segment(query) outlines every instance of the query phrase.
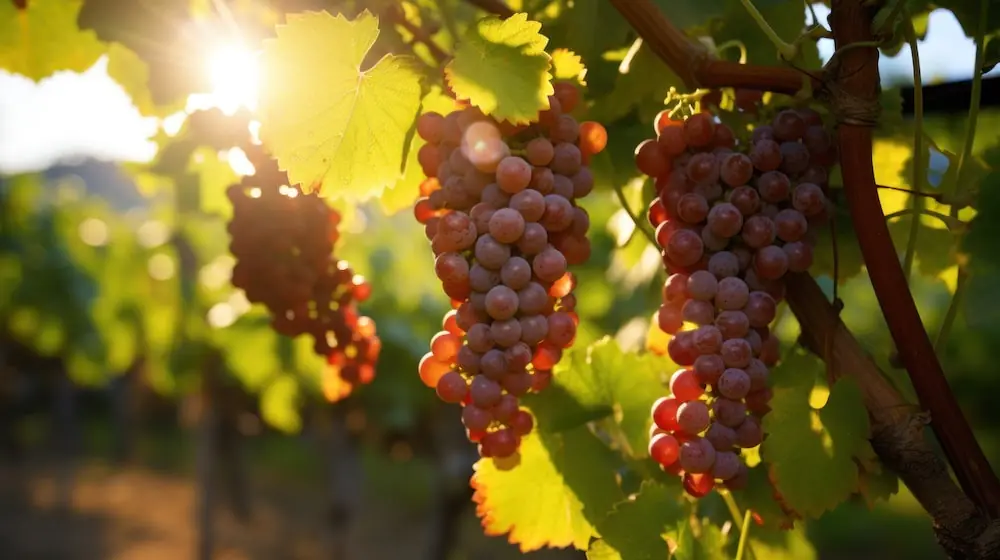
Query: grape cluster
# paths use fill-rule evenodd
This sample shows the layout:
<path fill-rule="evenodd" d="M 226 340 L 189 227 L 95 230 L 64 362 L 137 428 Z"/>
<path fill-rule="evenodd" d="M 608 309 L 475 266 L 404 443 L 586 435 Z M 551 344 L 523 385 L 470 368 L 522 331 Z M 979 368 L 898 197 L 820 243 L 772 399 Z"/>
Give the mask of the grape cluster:
<path fill-rule="evenodd" d="M 666 349 L 671 359 L 682 368 L 670 380 L 670 396 L 657 399 L 652 408 L 652 424 L 649 453 L 666 471 L 684 476 L 684 489 L 697 498 L 710 492 L 718 479 L 731 490 L 745 486 L 748 469 L 740 459 L 739 450 L 756 447 L 763 440 L 761 417 L 769 411 L 768 368 L 778 361 L 778 339 L 768 330 L 784 293 L 783 278 L 787 272 L 805 272 L 812 264 L 815 230 L 809 227 L 827 221 L 831 209 L 825 193 L 829 168 L 836 159 L 835 147 L 817 112 L 806 109 L 779 111 L 770 125 L 756 127 L 746 146 L 740 146 L 733 131 L 706 111 L 675 121 L 662 113 L 657 119 L 657 138 L 642 142 L 635 151 L 638 169 L 656 180 L 657 195 L 648 212 L 669 276 L 663 288 L 663 302 L 656 316 L 660 328 L 672 336 Z"/>
<path fill-rule="evenodd" d="M 427 142 L 417 154 L 426 176 L 415 211 L 436 256 L 435 271 L 453 305 L 419 365 L 419 378 L 446 402 L 463 404 L 462 418 L 470 441 L 478 443 L 481 456 L 504 458 L 516 453 L 521 440 L 533 427 L 532 415 L 519 408 L 519 398 L 530 391 L 541 391 L 551 382 L 551 370 L 575 339 L 578 320 L 575 310 L 575 278 L 568 268 L 590 258 L 589 214 L 575 202 L 592 191 L 595 181 L 587 165 L 590 157 L 604 149 L 608 138 L 602 125 L 591 122 L 579 123 L 569 114 L 579 101 L 579 90 L 564 82 L 549 99 L 550 106 L 533 124 L 517 126 L 497 122 L 471 106 L 447 114 L 425 113 L 418 120 L 418 134 Z"/>
<path fill-rule="evenodd" d="M 314 352 L 327 358 L 329 365 L 339 372 L 339 376 L 350 385 L 365 384 L 372 380 L 381 345 L 372 319 L 358 314 L 356 303 L 369 298 L 371 288 L 364 278 L 353 273 L 346 261 L 336 259 L 332 252 L 337 239 L 340 215 L 315 194 L 306 195 L 296 186 L 288 186 L 287 177 L 258 146 L 248 153 L 256 171 L 228 189 L 227 194 L 233 206 L 233 216 L 228 226 L 231 238 L 230 249 L 237 261 L 232 272 L 232 285 L 244 290 L 249 301 L 266 305 L 272 316 L 272 326 L 280 334 L 293 337 L 308 333 L 314 337 Z"/>

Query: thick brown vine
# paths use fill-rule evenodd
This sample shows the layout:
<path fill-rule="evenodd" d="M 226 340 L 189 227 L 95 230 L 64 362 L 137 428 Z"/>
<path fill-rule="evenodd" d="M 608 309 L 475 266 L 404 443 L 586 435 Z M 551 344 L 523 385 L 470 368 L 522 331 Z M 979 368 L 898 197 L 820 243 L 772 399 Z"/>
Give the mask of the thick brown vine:
<path fill-rule="evenodd" d="M 989 465 L 951 391 L 917 311 L 887 229 L 877 193 L 872 162 L 871 118 L 858 118 L 874 112 L 865 108 L 878 101 L 879 79 L 876 48 L 852 48 L 842 52 L 827 84 L 817 84 L 828 94 L 837 93 L 843 118 L 838 133 L 846 194 L 862 253 L 891 333 L 918 394 L 921 406 L 931 414 L 917 414 L 891 385 L 843 323 L 814 280 L 803 273 L 789 278 L 787 299 L 802 327 L 803 341 L 820 355 L 832 337 L 832 370 L 835 375 L 850 375 L 860 383 L 872 423 L 872 444 L 885 465 L 898 474 L 932 518 L 941 546 L 954 558 L 994 558 L 1000 551 L 1000 524 L 994 519 L 1000 509 L 1000 483 Z M 609 0 L 656 53 L 691 87 L 743 87 L 793 94 L 804 84 L 800 74 L 787 68 L 740 65 L 711 60 L 706 51 L 671 24 L 650 0 Z M 833 0 L 831 21 L 838 49 L 853 43 L 872 40 L 870 25 L 874 12 L 861 0 Z M 926 440 L 922 428 L 929 420 L 965 493 L 956 488 L 945 465 Z M 844 110 L 844 96 L 856 114 Z"/>

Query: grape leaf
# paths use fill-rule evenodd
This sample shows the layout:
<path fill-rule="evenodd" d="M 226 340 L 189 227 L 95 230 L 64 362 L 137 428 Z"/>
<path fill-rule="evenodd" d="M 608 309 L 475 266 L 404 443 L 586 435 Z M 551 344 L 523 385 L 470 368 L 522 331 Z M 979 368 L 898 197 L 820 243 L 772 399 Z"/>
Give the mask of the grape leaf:
<path fill-rule="evenodd" d="M 603 122 L 613 122 L 625 116 L 638 106 L 640 110 L 639 118 L 648 136 L 652 136 L 653 132 L 650 124 L 658 112 L 664 108 L 662 102 L 671 87 L 676 87 L 682 91 L 687 90 L 681 80 L 645 43 L 640 47 L 626 67 L 627 71 L 618 75 L 614 89 L 607 95 L 596 100 L 589 114 L 589 118 Z M 631 158 L 636 144 L 626 146 Z M 631 166 L 634 170 L 634 159 Z"/>
<path fill-rule="evenodd" d="M 979 69 L 982 74 L 985 74 L 993 70 L 1000 62 L 1000 32 L 989 37 L 985 37 L 985 56 L 983 66 Z"/>
<path fill-rule="evenodd" d="M 810 406 L 810 396 L 817 373 L 823 373 L 822 361 L 800 350 L 790 352 L 775 370 L 775 382 L 771 413 L 763 418 L 763 426 L 767 436 L 761 448 L 762 458 L 770 465 L 775 484 L 789 506 L 800 514 L 815 517 L 834 507 L 859 489 L 859 476 L 855 458 L 870 452 L 868 416 L 857 384 L 849 378 L 840 379 L 832 386 L 826 405 L 817 410 Z"/>
<path fill-rule="evenodd" d="M 585 79 L 587 70 L 580 56 L 568 49 L 561 48 L 553 50 L 552 59 L 553 77 L 558 80 L 564 80 L 573 81 L 585 85 Z"/>
<path fill-rule="evenodd" d="M 484 18 L 470 27 L 457 48 L 454 57 L 444 70 L 449 84 L 459 100 L 466 100 L 497 120 L 507 120 L 513 123 L 526 123 L 536 119 L 539 112 L 548 108 L 547 97 L 553 93 L 550 56 L 544 50 L 549 39 L 539 33 L 542 24 L 527 19 L 527 14 L 518 13 L 505 20 L 495 17 Z"/>
<path fill-rule="evenodd" d="M 591 76 L 591 90 L 605 94 L 609 92 L 617 73 L 617 64 L 604 58 L 605 52 L 627 46 L 631 29 L 629 25 L 612 4 L 603 0 L 581 0 L 566 6 L 556 19 L 546 23 L 546 31 L 551 41 L 551 45 L 568 49 L 579 56 L 596 71 L 596 76 Z M 558 52 L 553 52 L 554 60 Z"/>
<path fill-rule="evenodd" d="M 575 349 L 563 358 L 554 370 L 553 385 L 558 388 L 547 397 L 548 391 L 525 401 L 539 418 L 540 426 L 574 427 L 584 422 L 612 415 L 624 438 L 630 456 L 638 458 L 647 456 L 648 430 L 651 421 L 650 410 L 653 401 L 666 393 L 660 379 L 673 372 L 666 369 L 672 365 L 670 360 L 650 354 L 625 353 L 613 339 L 606 337 L 587 347 Z M 568 406 L 563 395 L 570 398 L 574 406 Z M 579 414 L 580 409 L 591 414 Z"/>
<path fill-rule="evenodd" d="M 379 199 L 380 206 L 386 215 L 391 215 L 403 209 L 411 206 L 419 195 L 419 186 L 425 178 L 423 170 L 418 161 L 418 153 L 420 149 L 426 142 L 415 133 L 411 139 L 403 176 L 393 186 L 385 191 Z M 437 112 L 441 114 L 447 114 L 457 108 L 456 103 L 450 98 L 443 94 L 439 87 L 435 86 L 424 96 L 421 106 L 421 113 Z"/>
<path fill-rule="evenodd" d="M 1000 319 L 1000 312 L 994 304 L 996 281 L 1000 276 L 1000 259 L 996 250 L 996 241 L 1000 236 L 1000 145 L 984 151 L 983 159 L 992 169 L 983 179 L 976 202 L 977 214 L 970 222 L 969 229 L 962 242 L 962 251 L 968 255 L 969 261 L 970 278 L 963 308 L 965 317 L 971 326 L 985 327 L 996 324 Z"/>
<path fill-rule="evenodd" d="M 759 465 L 749 469 L 748 483 L 746 488 L 735 493 L 740 504 L 754 512 L 765 530 L 784 530 L 792 527 L 795 519 L 783 510 L 774 495 L 774 488 L 770 481 L 767 472 L 769 468 L 765 465 Z"/>
<path fill-rule="evenodd" d="M 83 3 L 78 0 L 32 0 L 25 10 L 18 10 L 11 1 L 0 2 L 0 68 L 22 75 L 37 81 L 61 70 L 81 72 L 91 67 L 104 52 L 104 46 L 93 31 L 79 29 L 76 20 Z"/>
<path fill-rule="evenodd" d="M 260 102 L 261 137 L 291 181 L 307 190 L 320 184 L 323 193 L 335 198 L 362 199 L 377 195 L 400 177 L 407 141 L 420 101 L 419 74 L 410 66 L 409 58 L 387 55 L 366 71 L 360 66 L 379 34 L 377 18 L 365 10 L 353 21 L 323 12 L 311 12 L 288 16 L 288 23 L 276 27 L 277 38 L 264 41 L 263 70 L 267 78 Z"/>
<path fill-rule="evenodd" d="M 584 427 L 559 434 L 536 432 L 523 438 L 519 453 L 519 463 L 512 468 L 501 467 L 493 459 L 480 459 L 475 465 L 471 484 L 475 491 L 473 497 L 486 534 L 495 536 L 509 533 L 509 541 L 519 546 L 522 553 L 546 547 L 573 547 L 585 551 L 592 537 L 597 536 L 596 525 L 616 503 L 624 497 L 615 480 L 620 463 L 604 444 Z"/>
<path fill-rule="evenodd" d="M 934 4 L 938 7 L 950 10 L 961 25 L 966 36 L 973 38 L 982 24 L 986 25 L 986 34 L 989 35 L 1000 28 L 1000 11 L 995 2 L 984 0 L 934 0 Z M 989 6 L 985 22 L 983 22 L 983 7 Z"/>
<path fill-rule="evenodd" d="M 668 533 L 667 538 L 672 540 L 674 544 L 672 548 L 673 552 L 671 558 L 678 560 L 728 560 L 729 556 L 725 551 L 727 536 L 723 534 L 720 528 L 706 520 L 700 523 L 697 532 L 692 526 L 691 520 L 684 519 L 676 523 L 676 529 Z"/>
<path fill-rule="evenodd" d="M 686 518 L 677 488 L 669 488 L 647 480 L 642 485 L 638 493 L 618 504 L 598 526 L 601 539 L 593 543 L 587 554 L 588 560 L 660 560 L 670 556 L 667 543 L 664 536 Z"/>
<path fill-rule="evenodd" d="M 790 530 L 775 532 L 753 526 L 750 530 L 750 541 L 751 547 L 756 557 L 771 560 L 814 560 L 818 557 L 816 551 L 809 540 L 805 528 L 800 527 Z"/>

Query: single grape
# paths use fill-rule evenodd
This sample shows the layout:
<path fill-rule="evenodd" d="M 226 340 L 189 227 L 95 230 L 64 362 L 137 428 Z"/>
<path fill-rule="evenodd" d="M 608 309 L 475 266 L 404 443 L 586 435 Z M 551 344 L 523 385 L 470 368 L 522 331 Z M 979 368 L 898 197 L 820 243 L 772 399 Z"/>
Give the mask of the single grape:
<path fill-rule="evenodd" d="M 419 136 L 430 144 L 437 144 L 442 142 L 445 123 L 445 119 L 440 113 L 433 112 L 421 114 L 417 121 L 417 132 Z"/>
<path fill-rule="evenodd" d="M 670 465 L 676 462 L 679 454 L 679 444 L 673 436 L 665 433 L 657 433 L 650 441 L 648 449 L 651 458 L 662 465 Z"/>
<path fill-rule="evenodd" d="M 548 231 L 553 232 L 563 231 L 570 227 L 575 216 L 574 209 L 571 202 L 566 198 L 557 194 L 550 194 L 544 196 L 545 202 L 545 210 L 540 222 Z"/>
<path fill-rule="evenodd" d="M 725 481 L 733 479 L 740 471 L 741 464 L 739 456 L 735 453 L 730 451 L 724 451 L 716 454 L 715 462 L 712 471 L 712 476 L 717 479 Z"/>
<path fill-rule="evenodd" d="M 687 289 L 688 294 L 693 298 L 698 300 L 707 301 L 712 301 L 718 289 L 718 282 L 715 276 L 710 272 L 706 270 L 693 272 L 688 278 Z"/>
<path fill-rule="evenodd" d="M 728 195 L 727 202 L 732 204 L 746 217 L 756 213 L 761 208 L 761 201 L 757 190 L 751 187 L 744 185 L 733 189 Z"/>
<path fill-rule="evenodd" d="M 469 275 L 469 280 L 471 288 L 475 291 L 485 293 L 495 286 L 499 284 L 501 280 L 498 272 L 485 268 L 477 263 L 472 265 Z"/>
<path fill-rule="evenodd" d="M 750 345 L 752 352 L 753 357 L 758 357 L 762 348 L 762 339 L 759 333 L 752 329 L 747 334 L 744 338 Z"/>
<path fill-rule="evenodd" d="M 651 415 L 655 425 L 664 430 L 671 431 L 675 431 L 680 429 L 676 419 L 676 414 L 681 402 L 675 398 L 671 397 L 661 397 L 654 402 L 651 408 Z"/>
<path fill-rule="evenodd" d="M 462 420 L 465 427 L 470 430 L 479 431 L 486 430 L 494 420 L 492 412 L 489 410 L 471 404 L 464 407 L 462 411 Z"/>
<path fill-rule="evenodd" d="M 582 155 L 580 149 L 574 144 L 567 142 L 560 142 L 554 146 L 554 156 L 550 166 L 553 172 L 567 176 L 572 176 L 580 170 L 582 163 Z"/>
<path fill-rule="evenodd" d="M 720 169 L 720 176 L 723 182 L 732 187 L 736 187 L 746 185 L 750 180 L 754 171 L 754 165 L 750 158 L 744 154 L 732 153 L 725 157 L 722 161 Z"/>
<path fill-rule="evenodd" d="M 744 401 L 746 404 L 748 411 L 757 416 L 762 416 L 770 412 L 769 402 L 772 397 L 772 393 L 770 389 L 752 391 L 745 397 Z"/>
<path fill-rule="evenodd" d="M 723 310 L 718 313 L 715 320 L 715 325 L 721 332 L 724 340 L 740 338 L 746 335 L 750 327 L 749 320 L 742 311 L 728 310 Z"/>
<path fill-rule="evenodd" d="M 554 186 L 555 176 L 552 170 L 547 167 L 535 167 L 532 172 L 532 178 L 529 187 L 544 195 L 553 192 Z"/>
<path fill-rule="evenodd" d="M 435 273 L 439 279 L 446 283 L 454 283 L 469 282 L 470 269 L 469 264 L 465 257 L 457 253 L 441 253 L 435 260 Z"/>
<path fill-rule="evenodd" d="M 552 282 L 558 279 L 566 272 L 567 266 L 567 262 L 565 256 L 556 249 L 552 247 L 548 247 L 536 255 L 532 262 L 532 268 L 535 275 L 540 279 L 546 282 Z"/>
<path fill-rule="evenodd" d="M 502 390 L 499 384 L 485 376 L 480 375 L 473 378 L 469 388 L 472 403 L 482 408 L 489 408 L 495 405 L 499 402 L 502 395 Z"/>
<path fill-rule="evenodd" d="M 526 435 L 532 431 L 534 424 L 534 420 L 531 414 L 524 410 L 520 410 L 513 415 L 507 425 L 513 430 L 515 434 L 522 436 Z"/>
<path fill-rule="evenodd" d="M 760 445 L 763 439 L 763 430 L 758 420 L 753 416 L 748 416 L 740 426 L 736 428 L 736 442 L 739 447 L 746 448 L 752 448 Z"/>
<path fill-rule="evenodd" d="M 525 287 L 531 281 L 532 271 L 531 265 L 524 258 L 515 256 L 510 258 L 501 268 L 500 275 L 501 281 L 505 285 L 513 290 L 519 290 Z"/>
<path fill-rule="evenodd" d="M 725 368 L 725 366 L 721 356 L 717 354 L 704 354 L 699 356 L 695 361 L 693 367 L 699 382 L 702 385 L 714 385 L 718 380 Z"/>
<path fill-rule="evenodd" d="M 716 297 L 716 305 L 723 310 L 738 310 L 743 308 L 747 303 L 750 292 L 746 282 L 736 277 L 728 277 L 720 280 Z"/>
<path fill-rule="evenodd" d="M 515 434 L 509 429 L 502 429 L 492 432 L 485 435 L 482 446 L 484 448 L 488 445 L 490 449 L 488 456 L 498 458 L 502 458 L 509 457 L 516 453 L 519 445 L 519 440 Z"/>
<path fill-rule="evenodd" d="M 681 331 L 670 339 L 667 346 L 667 352 L 669 357 L 676 364 L 683 366 L 688 366 L 692 365 L 699 354 L 694 346 L 692 333 L 689 331 Z"/>
<path fill-rule="evenodd" d="M 696 232 L 687 229 L 683 229 L 674 233 L 670 238 L 664 249 L 668 257 L 678 265 L 683 267 L 690 266 L 698 262 L 702 257 L 704 250 L 704 245 L 702 239 Z"/>
<path fill-rule="evenodd" d="M 735 429 L 746 419 L 746 407 L 743 402 L 722 397 L 714 400 L 711 406 L 714 419 L 718 422 L 727 427 Z"/>
<path fill-rule="evenodd" d="M 732 129 L 724 124 L 720 124 L 716 126 L 711 145 L 715 147 L 721 147 L 731 149 L 736 146 L 736 138 Z"/>
<path fill-rule="evenodd" d="M 469 348 L 478 353 L 484 353 L 490 350 L 494 347 L 494 342 L 491 331 L 490 326 L 484 323 L 478 323 L 471 326 L 469 330 L 466 334 L 466 338 Z"/>
<path fill-rule="evenodd" d="M 438 359 L 432 352 L 428 352 L 420 361 L 418 367 L 418 371 L 420 379 L 427 386 L 433 388 L 437 385 L 441 377 L 447 373 L 451 369 L 449 363 Z"/>
<path fill-rule="evenodd" d="M 508 319 L 500 321 L 494 321 L 491 326 L 491 331 L 494 339 L 497 345 L 506 348 L 512 346 L 520 341 L 522 333 L 521 330 L 521 325 L 518 319 L 512 317 Z"/>
<path fill-rule="evenodd" d="M 496 169 L 497 184 L 505 193 L 512 194 L 519 192 L 527 187 L 531 181 L 532 173 L 532 166 L 525 160 L 517 156 L 509 156 L 500 161 Z"/>
<path fill-rule="evenodd" d="M 757 182 L 757 186 L 762 200 L 776 204 L 787 200 L 791 192 L 791 184 L 789 178 L 784 173 L 776 171 L 769 171 L 761 175 Z"/>
<path fill-rule="evenodd" d="M 708 302 L 696 300 L 689 300 L 682 306 L 682 314 L 684 321 L 702 325 L 713 324 L 715 317 L 713 305 Z"/>
<path fill-rule="evenodd" d="M 533 355 L 530 347 L 522 341 L 514 344 L 505 350 L 505 355 L 511 371 L 516 370 L 523 370 L 531 363 Z"/>
<path fill-rule="evenodd" d="M 710 211 L 707 218 L 707 227 L 714 234 L 723 238 L 729 238 L 738 234 L 742 228 L 743 222 L 743 218 L 741 213 L 737 207 L 729 203 L 721 203 L 714 206 Z"/>
<path fill-rule="evenodd" d="M 701 237 L 705 248 L 707 252 L 722 251 L 728 247 L 730 239 L 717 236 L 711 230 L 706 227 L 701 229 Z"/>
<path fill-rule="evenodd" d="M 741 369 L 730 367 L 724 371 L 719 381 L 718 388 L 721 395 L 727 398 L 734 399 L 742 399 L 750 390 L 750 379 L 746 372 Z M 737 341 L 742 339 L 733 339 Z M 747 346 L 748 351 L 750 346 Z"/>
<path fill-rule="evenodd" d="M 767 293 L 760 290 L 749 293 L 745 301 L 745 306 L 744 310 L 752 327 L 765 327 L 774 320 L 776 313 L 776 301 Z"/>
<path fill-rule="evenodd" d="M 556 121 L 550 129 L 550 137 L 553 142 L 575 143 L 579 135 L 579 124 L 573 116 L 567 114 L 563 114 L 558 117 Z"/>
<path fill-rule="evenodd" d="M 709 474 L 702 474 L 687 472 L 683 474 L 682 485 L 687 494 L 695 498 L 701 498 L 709 494 L 715 486 L 714 478 Z"/>
<path fill-rule="evenodd" d="M 652 177 L 658 177 L 669 172 L 670 166 L 669 161 L 660 148 L 656 140 L 651 139 L 643 142 L 636 148 L 635 153 L 636 164 L 640 172 Z"/>
<path fill-rule="evenodd" d="M 803 142 L 811 154 L 819 154 L 824 153 L 830 150 L 833 144 L 831 136 L 822 125 L 812 125 L 807 128 L 803 137 Z"/>
<path fill-rule="evenodd" d="M 571 82 L 560 81 L 554 84 L 554 95 L 559 100 L 561 111 L 565 113 L 571 113 L 580 101 L 580 93 L 578 88 Z"/>
<path fill-rule="evenodd" d="M 442 401 L 450 403 L 457 403 L 463 401 L 466 397 L 468 393 L 468 383 L 462 375 L 458 371 L 451 370 L 444 374 L 438 381 L 436 388 L 436 393 Z"/>
<path fill-rule="evenodd" d="M 525 154 L 529 163 L 535 166 L 547 166 L 552 160 L 554 156 L 554 147 L 551 141 L 541 137 L 533 139 L 526 144 L 525 149 Z"/>
<path fill-rule="evenodd" d="M 792 197 L 792 203 L 795 208 L 807 217 L 815 216 L 821 213 L 826 207 L 826 200 L 821 188 L 817 185 L 810 183 L 802 183 L 795 187 Z"/>
<path fill-rule="evenodd" d="M 681 305 L 687 300 L 691 298 L 688 292 L 688 286 L 689 276 L 685 274 L 676 273 L 669 276 L 665 282 L 662 291 L 663 302 Z"/>
<path fill-rule="evenodd" d="M 681 196 L 677 203 L 677 215 L 684 221 L 690 224 L 697 224 L 703 221 L 707 217 L 709 210 L 709 206 L 707 200 L 703 196 L 693 193 L 686 193 Z"/>
<path fill-rule="evenodd" d="M 482 266 L 494 270 L 499 270 L 503 265 L 510 258 L 511 252 L 510 246 L 498 241 L 487 233 L 486 235 L 480 236 L 476 242 L 474 254 L 476 261 Z"/>
<path fill-rule="evenodd" d="M 671 121 L 677 124 L 660 129 L 657 141 L 662 152 L 666 157 L 671 158 L 679 156 L 687 150 L 687 144 L 684 135 L 684 131 L 683 124 L 678 121 Z"/>
<path fill-rule="evenodd" d="M 750 158 L 755 168 L 761 172 L 769 172 L 777 170 L 780 166 L 782 162 L 782 157 L 780 145 L 772 139 L 762 139 L 754 142 L 750 152 Z"/>
<path fill-rule="evenodd" d="M 584 209 L 580 207 L 574 207 L 573 220 L 569 232 L 571 235 L 579 237 L 586 237 L 591 225 L 589 213 Z"/>
<path fill-rule="evenodd" d="M 729 451 L 736 445 L 736 432 L 731 428 L 725 426 L 717 422 L 712 422 L 704 436 L 706 440 L 710 442 L 717 451 Z"/>
<path fill-rule="evenodd" d="M 558 347 L 564 348 L 568 348 L 572 343 L 575 338 L 577 326 L 575 321 L 568 312 L 555 312 L 548 316 L 548 333 L 547 340 Z"/>
<path fill-rule="evenodd" d="M 754 258 L 754 270 L 761 279 L 768 280 L 775 280 L 781 278 L 788 270 L 788 255 L 779 247 L 775 245 L 769 245 L 758 250 Z"/>
<path fill-rule="evenodd" d="M 775 238 L 776 227 L 773 220 L 763 215 L 753 215 L 745 220 L 742 231 L 741 236 L 746 245 L 753 249 L 759 249 L 767 246 L 774 242 Z"/>
<path fill-rule="evenodd" d="M 723 342 L 721 348 L 720 353 L 727 367 L 734 368 L 743 368 L 748 366 L 753 356 L 752 348 L 749 342 L 743 338 L 733 338 Z"/>
<path fill-rule="evenodd" d="M 716 124 L 711 114 L 703 112 L 690 116 L 684 123 L 683 127 L 685 140 L 689 146 L 696 147 L 706 147 L 710 145 L 714 136 Z"/>
<path fill-rule="evenodd" d="M 681 307 L 665 304 L 660 306 L 657 315 L 658 326 L 665 333 L 673 335 L 682 328 L 684 320 Z"/>
<path fill-rule="evenodd" d="M 709 409 L 704 402 L 696 400 L 682 403 L 678 408 L 676 415 L 678 424 L 684 432 L 690 435 L 695 435 L 703 431 L 708 428 L 710 421 Z"/>
<path fill-rule="evenodd" d="M 532 315 L 520 318 L 521 326 L 521 337 L 522 341 L 530 345 L 534 345 L 545 339 L 548 334 L 548 321 L 544 315 Z"/>
<path fill-rule="evenodd" d="M 542 313 L 549 303 L 549 297 L 546 289 L 536 282 L 531 282 L 528 286 L 518 292 L 519 303 L 518 308 L 521 312 L 527 315 L 534 315 Z"/>
<path fill-rule="evenodd" d="M 430 349 L 435 358 L 442 362 L 449 363 L 454 363 L 457 354 L 462 345 L 461 338 L 446 331 L 441 331 L 435 335 L 431 340 Z"/>
<path fill-rule="evenodd" d="M 510 394 L 506 394 L 501 397 L 500 402 L 492 408 L 491 412 L 495 420 L 504 424 L 508 424 L 511 419 L 519 410 L 519 405 L 518 398 Z"/>
<path fill-rule="evenodd" d="M 697 153 L 692 156 L 686 167 L 686 175 L 691 182 L 696 185 L 711 185 L 715 183 L 719 180 L 720 172 L 720 166 L 718 161 L 715 156 L 710 153 Z"/>
<path fill-rule="evenodd" d="M 544 226 L 538 223 L 530 222 L 525 224 L 525 229 L 520 239 L 517 243 L 517 248 L 525 256 L 529 256 L 536 255 L 548 246 L 548 234 Z"/>
<path fill-rule="evenodd" d="M 794 110 L 789 109 L 779 112 L 774 118 L 772 124 L 773 131 L 775 138 L 781 141 L 796 141 L 802 139 L 806 131 L 806 124 L 798 112 Z"/>
<path fill-rule="evenodd" d="M 778 238 L 787 242 L 793 242 L 801 240 L 805 235 L 808 229 L 808 223 L 804 215 L 798 210 L 788 208 L 778 212 L 774 219 L 775 229 Z"/>
<path fill-rule="evenodd" d="M 792 272 L 804 272 L 808 270 L 812 264 L 813 260 L 813 249 L 809 244 L 799 241 L 784 244 L 782 248 L 787 257 L 788 263 L 788 270 Z"/>
<path fill-rule="evenodd" d="M 482 235 L 489 232 L 489 221 L 495 211 L 495 209 L 484 203 L 480 202 L 472 207 L 469 214 L 476 226 L 478 235 Z"/>
<path fill-rule="evenodd" d="M 749 479 L 749 470 L 745 465 L 741 464 L 738 474 L 725 482 L 725 487 L 731 491 L 738 491 L 746 489 Z"/>
<path fill-rule="evenodd" d="M 608 144 L 608 135 L 604 126 L 599 123 L 591 121 L 586 121 L 580 124 L 579 131 L 579 145 L 582 152 L 588 155 L 593 155 L 602 152 Z"/>
<path fill-rule="evenodd" d="M 518 309 L 518 293 L 508 287 L 503 285 L 499 285 L 491 289 L 486 295 L 486 309 L 490 316 L 497 320 L 502 320 L 510 318 L 514 316 Z"/>
<path fill-rule="evenodd" d="M 693 340 L 695 348 L 700 354 L 713 354 L 718 353 L 722 344 L 722 335 L 718 328 L 711 324 L 704 325 L 693 331 Z"/>
<path fill-rule="evenodd" d="M 525 220 L 521 213 L 516 210 L 509 208 L 502 208 L 495 211 L 489 221 L 489 231 L 491 236 L 499 242 L 511 244 L 517 241 L 523 233 L 525 225 Z"/>
<path fill-rule="evenodd" d="M 829 174 L 826 168 L 819 165 L 811 164 L 799 177 L 799 182 L 816 184 L 820 186 L 824 186 L 828 185 L 829 179 Z"/>
<path fill-rule="evenodd" d="M 504 377 L 508 369 L 508 363 L 504 351 L 498 348 L 494 348 L 484 353 L 480 360 L 480 373 L 490 379 L 498 381 Z M 491 337 L 493 332 L 491 326 Z"/>
<path fill-rule="evenodd" d="M 780 169 L 787 174 L 794 175 L 800 174 L 808 168 L 810 161 L 810 155 L 809 151 L 804 144 L 797 142 L 783 142 L 780 148 L 782 156 L 782 161 Z"/>
<path fill-rule="evenodd" d="M 680 448 L 679 459 L 681 465 L 686 472 L 691 473 L 705 473 L 709 472 L 714 464 L 716 452 L 712 444 L 702 438 L 695 438 L 681 444 Z"/>
<path fill-rule="evenodd" d="M 672 376 L 670 382 L 670 390 L 673 396 L 681 402 L 686 402 L 696 400 L 704 394 L 704 390 L 700 383 L 693 369 L 682 369 L 675 372 Z"/>
<path fill-rule="evenodd" d="M 776 364 L 780 357 L 780 342 L 773 334 L 763 341 L 759 357 L 764 364 L 771 366 Z"/>

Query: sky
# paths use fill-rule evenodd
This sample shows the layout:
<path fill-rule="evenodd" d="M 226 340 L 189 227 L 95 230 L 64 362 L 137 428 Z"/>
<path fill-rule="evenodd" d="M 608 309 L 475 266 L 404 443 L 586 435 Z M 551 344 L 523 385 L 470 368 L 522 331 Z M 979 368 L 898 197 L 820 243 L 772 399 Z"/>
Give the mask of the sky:
<path fill-rule="evenodd" d="M 52 164 L 68 158 L 92 157 L 117 161 L 146 161 L 154 156 L 156 147 L 150 140 L 159 125 L 156 119 L 143 117 L 131 103 L 129 96 L 107 75 L 107 59 L 102 59 L 84 73 L 62 72 L 37 84 L 26 78 L 0 71 L 0 172 L 11 173 L 43 170 Z M 924 83 L 968 79 L 972 76 L 975 49 L 972 41 L 965 37 L 959 25 L 950 12 L 939 10 L 931 14 L 928 34 L 920 49 Z M 881 57 L 880 66 L 885 81 L 895 83 L 906 80 L 912 73 L 910 53 L 907 46 L 895 58 Z M 818 45 L 825 61 L 833 52 L 832 41 L 824 40 Z M 817 4 L 818 17 L 825 22 L 828 9 Z M 1000 75 L 999 68 L 989 75 Z"/>

